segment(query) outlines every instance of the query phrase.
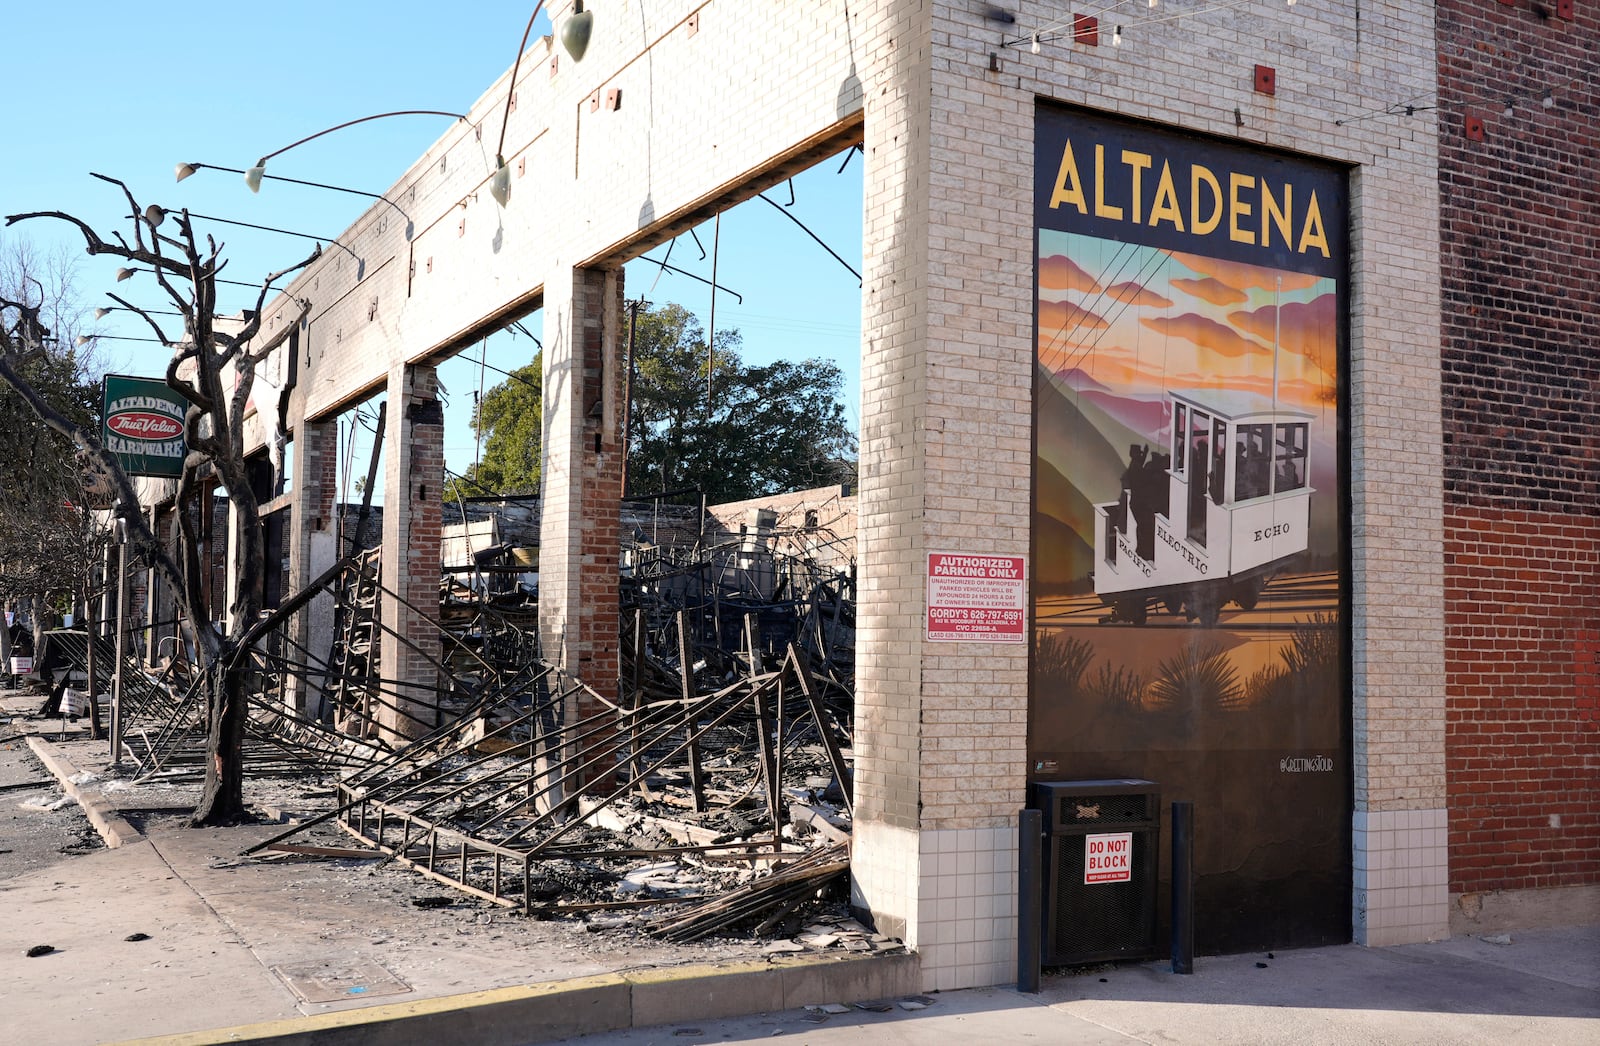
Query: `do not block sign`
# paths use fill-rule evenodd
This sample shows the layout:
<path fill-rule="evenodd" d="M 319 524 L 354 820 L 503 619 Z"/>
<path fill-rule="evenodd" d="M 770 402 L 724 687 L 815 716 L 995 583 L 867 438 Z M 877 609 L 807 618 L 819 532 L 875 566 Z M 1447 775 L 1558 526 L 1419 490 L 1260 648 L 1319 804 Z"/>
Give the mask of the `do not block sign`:
<path fill-rule="evenodd" d="M 1132 832 L 1124 833 L 1089 835 L 1085 837 L 1085 853 L 1084 884 L 1131 882 L 1131 862 Z"/>

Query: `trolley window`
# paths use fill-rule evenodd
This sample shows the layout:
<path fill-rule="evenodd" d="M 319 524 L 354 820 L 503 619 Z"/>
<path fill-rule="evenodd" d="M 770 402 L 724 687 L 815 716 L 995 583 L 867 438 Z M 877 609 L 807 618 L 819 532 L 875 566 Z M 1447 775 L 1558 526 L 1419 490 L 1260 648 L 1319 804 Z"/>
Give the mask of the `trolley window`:
<path fill-rule="evenodd" d="M 1278 424 L 1275 454 L 1275 478 L 1274 489 L 1279 492 L 1297 490 L 1306 486 L 1308 457 L 1307 448 L 1308 423 Z"/>
<path fill-rule="evenodd" d="M 1180 475 L 1184 474 L 1186 467 L 1187 431 L 1187 406 L 1178 402 L 1175 406 L 1175 418 L 1173 426 L 1173 463 L 1174 471 Z"/>
<path fill-rule="evenodd" d="M 1207 535 L 1207 494 L 1211 484 L 1212 453 L 1208 439 L 1211 428 L 1211 418 L 1196 409 L 1190 412 L 1190 424 L 1187 441 L 1190 463 L 1187 499 L 1187 538 L 1201 547 L 1206 547 Z"/>
<path fill-rule="evenodd" d="M 1272 491 L 1273 454 L 1270 444 L 1274 427 L 1269 424 L 1242 424 L 1236 427 L 1235 442 L 1235 501 L 1242 501 L 1269 495 Z"/>
<path fill-rule="evenodd" d="M 1227 489 L 1225 483 L 1226 478 L 1228 423 L 1219 418 L 1213 421 L 1212 456 L 1210 483 L 1210 495 L 1213 502 L 1219 506 L 1224 504 Z"/>

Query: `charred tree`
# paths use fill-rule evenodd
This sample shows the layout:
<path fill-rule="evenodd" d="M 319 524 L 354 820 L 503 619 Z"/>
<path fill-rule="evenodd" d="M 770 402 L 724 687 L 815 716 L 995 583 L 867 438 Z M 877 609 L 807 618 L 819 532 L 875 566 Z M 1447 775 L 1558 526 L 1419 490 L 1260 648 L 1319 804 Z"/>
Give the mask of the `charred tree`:
<path fill-rule="evenodd" d="M 112 294 L 110 298 L 142 319 L 171 351 L 164 379 L 187 403 L 184 425 L 187 449 L 176 498 L 177 547 L 169 553 L 142 513 L 135 488 L 115 457 L 90 430 L 59 413 L 19 373 L 31 354 L 40 352 L 47 336 L 33 302 L 0 300 L 0 380 L 10 383 L 47 426 L 73 440 L 93 480 L 111 489 L 114 516 L 124 523 L 129 544 L 158 571 L 177 599 L 184 627 L 198 657 L 209 712 L 205 788 L 191 821 L 195 826 L 232 824 L 244 819 L 242 745 L 247 712 L 245 636 L 259 617 L 263 546 L 258 505 L 248 473 L 244 418 L 257 364 L 281 344 L 298 324 L 285 324 L 280 333 L 256 345 L 264 301 L 274 282 L 320 257 L 320 245 L 306 260 L 264 278 L 254 309 L 236 330 L 224 331 L 216 325 L 216 281 L 223 264 L 220 245 L 208 236 L 202 249 L 187 211 L 170 214 L 154 205 L 142 210 L 125 184 L 114 178 L 94 176 L 120 188 L 131 209 L 131 237 L 118 232 L 108 241 L 75 216 L 55 211 L 9 215 L 7 225 L 39 217 L 69 222 L 81 232 L 89 255 L 109 255 L 152 269 L 164 295 L 182 318 L 183 333 L 171 337 L 148 311 Z M 199 567 L 199 538 L 191 509 L 211 477 L 225 488 L 237 523 L 228 546 L 238 579 L 225 630 L 217 630 L 208 620 Z M 170 218 L 175 235 L 159 231 Z M 299 301 L 302 317 L 310 303 Z"/>

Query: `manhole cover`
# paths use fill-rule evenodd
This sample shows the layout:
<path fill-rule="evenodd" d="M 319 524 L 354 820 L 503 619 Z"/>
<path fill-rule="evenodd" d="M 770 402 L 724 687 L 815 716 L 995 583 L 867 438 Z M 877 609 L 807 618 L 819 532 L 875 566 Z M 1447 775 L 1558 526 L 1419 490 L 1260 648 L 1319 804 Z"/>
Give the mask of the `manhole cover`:
<path fill-rule="evenodd" d="M 328 1003 L 374 996 L 383 996 L 410 992 L 410 987 L 381 965 L 367 961 L 323 961 L 276 966 L 271 968 L 304 1003 Z"/>

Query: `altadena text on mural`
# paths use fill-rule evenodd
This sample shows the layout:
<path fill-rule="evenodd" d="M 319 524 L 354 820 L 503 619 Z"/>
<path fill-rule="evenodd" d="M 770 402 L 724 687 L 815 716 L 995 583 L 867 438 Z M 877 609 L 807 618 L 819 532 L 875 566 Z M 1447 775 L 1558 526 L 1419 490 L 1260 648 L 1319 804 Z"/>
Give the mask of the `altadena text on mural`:
<path fill-rule="evenodd" d="M 1128 148 L 1109 154 L 1104 144 L 1093 144 L 1092 164 L 1081 166 L 1071 138 L 1064 143 L 1049 208 L 1070 207 L 1079 214 L 1111 222 L 1160 227 L 1203 239 L 1215 233 L 1237 243 L 1268 248 L 1275 232 L 1279 242 L 1300 255 L 1314 252 L 1325 259 L 1331 256 L 1318 197 L 1313 188 L 1297 203 L 1293 185 L 1285 180 L 1275 188 L 1269 179 L 1251 172 L 1225 171 L 1220 175 L 1201 163 L 1179 159 L 1176 175 L 1171 160 Z"/>

